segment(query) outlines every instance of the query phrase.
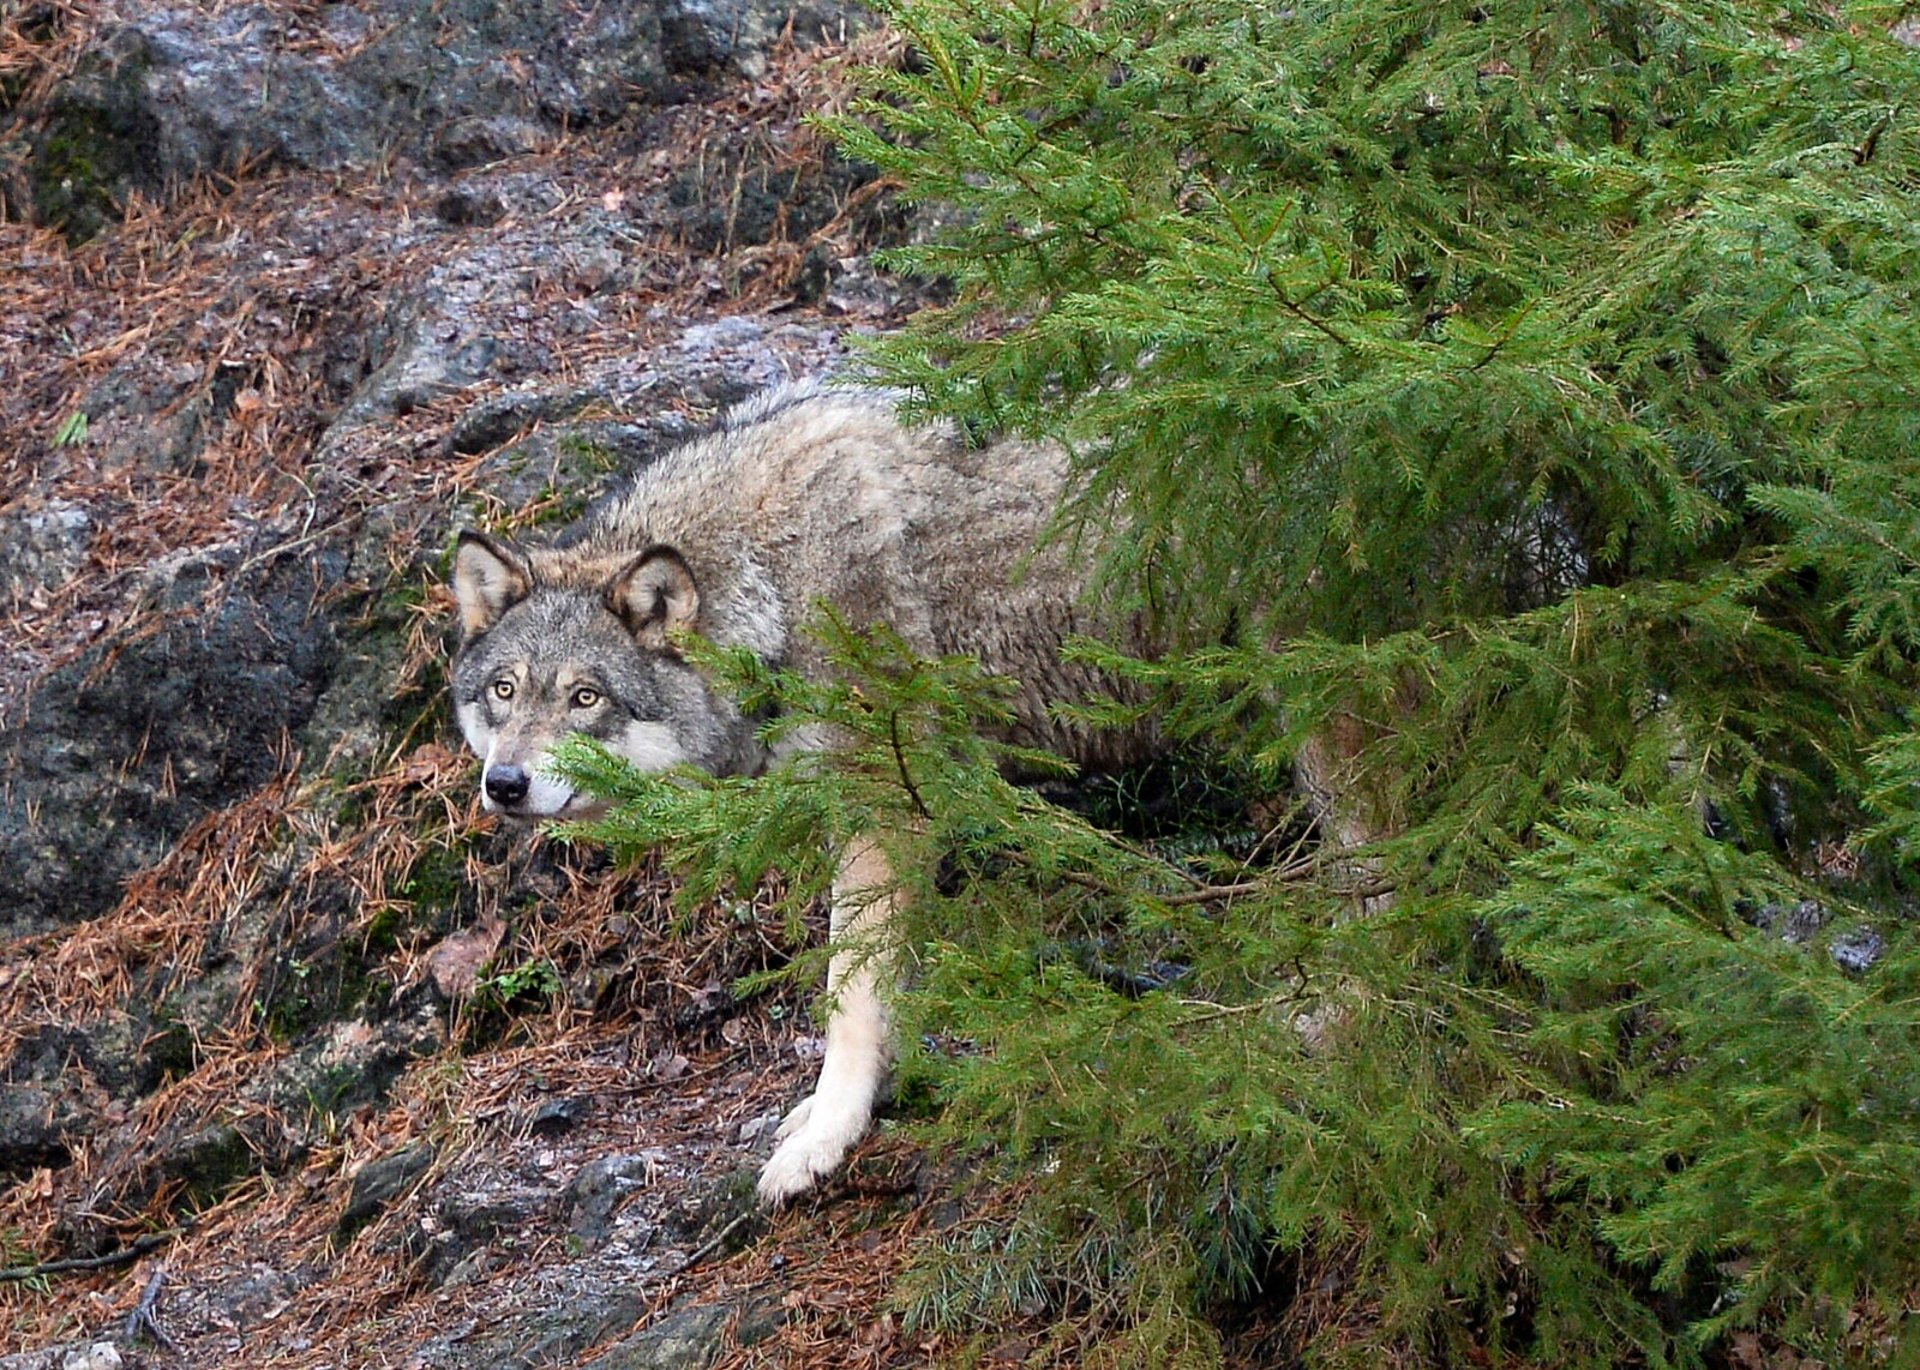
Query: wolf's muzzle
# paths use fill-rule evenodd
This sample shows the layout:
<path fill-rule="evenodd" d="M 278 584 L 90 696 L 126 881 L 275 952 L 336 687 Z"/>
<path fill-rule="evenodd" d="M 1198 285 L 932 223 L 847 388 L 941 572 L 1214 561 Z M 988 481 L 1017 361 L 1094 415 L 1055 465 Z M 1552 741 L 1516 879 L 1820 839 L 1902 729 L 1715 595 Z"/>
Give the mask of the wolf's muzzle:
<path fill-rule="evenodd" d="M 527 797 L 531 783 L 531 777 L 525 768 L 509 765 L 496 765 L 486 768 L 483 782 L 486 795 L 496 804 L 506 808 L 517 806 Z"/>

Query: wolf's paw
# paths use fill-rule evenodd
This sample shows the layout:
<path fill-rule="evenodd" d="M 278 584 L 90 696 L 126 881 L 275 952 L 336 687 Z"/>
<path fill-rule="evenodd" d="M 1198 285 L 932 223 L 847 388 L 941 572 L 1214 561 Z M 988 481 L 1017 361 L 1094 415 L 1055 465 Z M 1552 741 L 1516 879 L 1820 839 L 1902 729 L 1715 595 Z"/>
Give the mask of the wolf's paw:
<path fill-rule="evenodd" d="M 867 1128 L 868 1109 L 834 1109 L 816 1094 L 803 1101 L 784 1121 L 778 1133 L 779 1143 L 761 1172 L 756 1188 L 760 1201 L 769 1206 L 777 1206 L 804 1194 L 840 1165 Z"/>
<path fill-rule="evenodd" d="M 783 1142 L 790 1136 L 804 1128 L 813 1110 L 815 1096 L 809 1095 L 798 1104 L 782 1119 L 775 1132 L 775 1143 Z"/>

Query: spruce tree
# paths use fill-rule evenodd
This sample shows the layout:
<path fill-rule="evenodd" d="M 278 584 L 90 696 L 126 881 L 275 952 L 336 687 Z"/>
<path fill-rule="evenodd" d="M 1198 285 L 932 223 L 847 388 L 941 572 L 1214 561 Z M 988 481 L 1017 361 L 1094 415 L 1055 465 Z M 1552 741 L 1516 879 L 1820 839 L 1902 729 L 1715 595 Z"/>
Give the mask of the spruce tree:
<path fill-rule="evenodd" d="M 578 769 L 626 804 L 600 834 L 623 848 L 665 841 L 703 895 L 784 866 L 796 902 L 825 884 L 820 838 L 885 831 L 910 897 L 903 1075 L 932 1091 L 928 1136 L 971 1149 L 1023 1195 L 932 1245 L 901 1291 L 910 1321 L 983 1334 L 1021 1310 L 1050 1309 L 1054 1364 L 1212 1364 L 1224 1307 L 1287 1308 L 1299 1270 L 1338 1272 L 1287 1316 L 1312 1363 L 1723 1364 L 1737 1334 L 1841 1365 L 1920 1356 L 1910 1307 L 1920 1276 L 1920 739 L 1911 708 L 1920 643 L 1919 63 L 1898 5 L 1712 3 L 1251 5 L 1223 0 L 893 0 L 887 14 L 912 49 L 834 133 L 952 225 L 893 264 L 953 282 L 953 298 L 868 354 L 922 411 L 1058 439 L 1076 453 L 1078 484 L 1060 531 L 1096 550 L 1111 590 L 1180 635 L 1181 648 L 1152 663 L 1082 646 L 1135 686 L 1127 705 L 1278 790 L 1302 745 L 1337 733 L 1377 827 L 1364 864 L 1337 859 L 1282 820 L 1251 864 L 1144 848 L 1000 778 L 1005 754 L 977 737 L 1001 696 L 962 662 L 925 662 L 826 622 L 844 680 L 807 685 L 722 654 L 707 660 L 749 697 L 780 696 L 779 727 L 823 717 L 857 740 L 846 752 L 754 782 L 644 783 L 583 752 Z M 1356 870 L 1390 899 L 1354 918 Z"/>

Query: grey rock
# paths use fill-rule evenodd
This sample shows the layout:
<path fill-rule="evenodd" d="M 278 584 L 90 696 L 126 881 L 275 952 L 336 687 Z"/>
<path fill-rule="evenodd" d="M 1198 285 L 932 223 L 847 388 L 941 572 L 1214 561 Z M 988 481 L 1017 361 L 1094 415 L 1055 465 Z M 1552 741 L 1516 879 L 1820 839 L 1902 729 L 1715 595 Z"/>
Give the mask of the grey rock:
<path fill-rule="evenodd" d="M 715 151 L 709 164 L 683 171 L 669 187 L 668 200 L 687 246 L 702 253 L 728 252 L 777 240 L 800 241 L 837 218 L 853 192 L 875 178 L 876 168 L 848 161 L 832 151 L 822 160 L 794 160 L 781 148 L 750 139 Z M 862 237 L 881 237 L 883 214 L 876 206 L 860 225 Z M 728 187 L 725 195 L 714 194 L 715 185 Z"/>
<path fill-rule="evenodd" d="M 843 39 L 873 22 L 869 11 L 848 0 L 773 0 L 661 0 L 659 9 L 663 60 L 669 73 L 676 76 L 707 76 L 734 72 L 756 81 L 766 71 L 767 55 L 788 32 L 799 46 Z"/>
<path fill-rule="evenodd" d="M 544 502 L 541 526 L 554 527 L 576 518 L 596 499 L 669 448 L 680 429 L 677 417 L 665 416 L 647 421 L 587 420 L 543 424 L 525 437 L 493 453 L 479 471 L 479 487 L 490 500 L 513 508 Z M 536 413 L 549 401 L 539 396 L 529 396 L 523 413 Z M 477 505 L 462 521 L 481 520 L 485 511 Z M 572 403 L 565 396 L 551 398 L 557 410 Z M 479 421 L 490 426 L 493 418 Z"/>
<path fill-rule="evenodd" d="M 104 471 L 189 471 L 202 446 L 214 402 L 211 394 L 195 398 L 191 394 L 200 377 L 198 368 L 173 372 L 130 359 L 115 366 L 86 394 L 80 409 L 89 421 L 89 434 L 81 448 L 91 466 Z"/>
<path fill-rule="evenodd" d="M 1850 975 L 1864 975 L 1876 965 L 1886 952 L 1886 941 L 1873 927 L 1862 925 L 1847 929 L 1835 935 L 1829 946 L 1829 955 L 1836 965 Z"/>
<path fill-rule="evenodd" d="M 644 1315 L 650 1300 L 645 1292 L 623 1286 L 606 1292 L 605 1297 L 550 1309 L 524 1327 L 512 1329 L 469 1348 L 460 1358 L 460 1364 L 497 1370 L 531 1370 L 535 1367 L 581 1364 L 580 1353 L 630 1325 Z"/>
<path fill-rule="evenodd" d="M 664 0 L 660 8 L 664 62 L 675 74 L 704 74 L 720 71 L 738 51 L 744 59 L 743 66 L 748 76 L 758 76 L 764 65 L 764 50 L 771 35 L 759 30 L 771 17 L 762 7 L 756 11 L 743 0 Z"/>
<path fill-rule="evenodd" d="M 710 323 L 692 325 L 683 331 L 676 344 L 681 352 L 690 357 L 707 358 L 722 349 L 737 348 L 760 341 L 766 335 L 764 326 L 752 318 L 736 315 L 721 318 Z"/>
<path fill-rule="evenodd" d="M 113 1015 L 84 1023 L 49 1025 L 23 1032 L 5 1066 L 10 1080 L 32 1080 L 53 1083 L 75 1075 L 83 1075 L 109 1096 L 124 1097 L 149 1090 L 161 1081 L 144 1058 L 145 1041 L 150 1025 L 126 1015 Z"/>
<path fill-rule="evenodd" d="M 102 1185 L 97 1195 L 139 1210 L 170 1186 L 178 1189 L 174 1204 L 204 1205 L 252 1175 L 283 1173 L 331 1130 L 330 1117 L 383 1096 L 404 1065 L 444 1042 L 444 1027 L 438 1014 L 391 1019 L 374 1027 L 354 1021 L 336 1023 L 241 1086 L 236 1095 L 182 1112 L 156 1134 L 118 1120 L 128 1116 L 123 1103 L 150 1092 L 165 1077 L 154 1058 L 169 1056 L 172 1033 L 146 1031 L 139 1018 L 124 1015 L 81 1027 L 43 1029 L 27 1039 L 6 1066 L 14 1082 L 0 1086 L 0 1172 L 20 1173 L 40 1165 L 62 1166 L 70 1159 L 69 1138 L 85 1138 Z M 229 1004 L 242 979 L 243 964 L 236 962 L 212 978 L 222 981 L 221 1002 Z M 97 1245 L 94 1225 L 80 1216 L 72 1224 L 68 1245 Z M 242 1108 L 237 1122 L 226 1121 L 230 1104 L 269 1104 L 269 1108 Z M 103 1061 L 103 1077 L 90 1087 L 87 1060 Z M 370 1204 L 378 1194 L 356 1186 L 356 1198 Z M 384 1175 L 376 1164 L 364 1184 L 375 1185 Z M 55 1055 L 60 1042 L 71 1043 L 68 1056 Z M 113 1094 L 99 1087 L 115 1079 Z"/>
<path fill-rule="evenodd" d="M 533 1114 L 527 1124 L 530 1134 L 549 1137 L 561 1135 L 570 1131 L 587 1118 L 592 1113 L 592 1100 L 587 1096 L 546 1100 Z"/>
<path fill-rule="evenodd" d="M 124 1362 L 117 1348 L 110 1342 L 96 1342 L 83 1349 L 77 1349 L 66 1354 L 60 1362 L 61 1370 L 119 1370 Z"/>
<path fill-rule="evenodd" d="M 77 1137 L 98 1143 L 99 1113 L 114 1100 L 127 1100 L 156 1086 L 162 1077 L 146 1051 L 147 1027 L 130 1015 L 111 1015 L 80 1025 L 49 1025 L 23 1032 L 6 1062 L 0 1088 L 0 1177 L 18 1178 L 39 1167 L 63 1167 L 70 1159 L 69 1139 Z"/>
<path fill-rule="evenodd" d="M 53 500 L 39 506 L 17 509 L 0 516 L 0 605 L 33 598 L 37 594 L 61 586 L 84 561 L 94 527 L 92 517 L 85 509 L 64 500 Z"/>
<path fill-rule="evenodd" d="M 855 12 L 846 5 L 768 4 L 750 0 L 662 0 L 659 6 L 662 58 L 667 70 L 676 76 L 717 75 L 730 68 L 754 80 L 765 72 L 767 53 L 790 23 L 795 36 L 803 44 L 844 29 Z"/>
<path fill-rule="evenodd" d="M 703 1173 L 681 1191 L 673 1205 L 661 1214 L 668 1232 L 693 1247 L 717 1240 L 721 1252 L 730 1254 L 744 1249 L 767 1231 L 767 1216 L 754 1195 L 756 1166 L 745 1166 L 729 1172 Z"/>
<path fill-rule="evenodd" d="M 392 1154 L 367 1162 L 355 1175 L 351 1185 L 347 1204 L 335 1228 L 342 1239 L 346 1239 L 370 1222 L 426 1172 L 436 1157 L 436 1149 L 431 1142 L 421 1141 Z"/>
<path fill-rule="evenodd" d="M 280 769 L 284 738 L 304 726 L 330 674 L 336 637 L 320 603 L 337 582 L 344 559 L 324 552 L 243 572 L 246 546 L 231 546 L 211 556 L 188 557 L 153 571 L 147 593 L 156 611 L 145 632 L 102 644 L 42 681 L 30 701 L 31 727 L 10 727 L 0 734 L 0 841 L 0 882 L 11 894 L 0 920 L 0 936 L 18 935 L 96 916 L 118 904 L 124 879 L 161 858 L 195 820 L 261 787 Z"/>
<path fill-rule="evenodd" d="M 725 1330 L 733 1311 L 724 1304 L 701 1304 L 678 1309 L 584 1365 L 583 1370 L 703 1370 L 717 1358 Z"/>
<path fill-rule="evenodd" d="M 63 1344 L 43 1349 L 0 1356 L 0 1370 L 117 1370 L 125 1363 L 118 1350 L 110 1342 L 81 1342 Z"/>
<path fill-rule="evenodd" d="M 501 335 L 494 325 L 494 313 L 530 301 L 537 280 L 523 259 L 495 245 L 483 245 L 432 268 L 414 288 L 394 300 L 376 326 L 378 364 L 338 415 L 322 442 L 318 460 L 329 465 L 338 460 L 333 453 L 361 429 L 396 414 L 405 414 L 484 380 L 509 380 L 522 374 L 543 372 L 553 359 L 545 349 Z"/>
<path fill-rule="evenodd" d="M 365 594 L 341 595 L 327 602 L 333 648 L 327 682 L 296 738 L 309 762 L 322 762 L 333 776 L 366 775 L 390 749 L 395 732 L 417 731 L 429 736 L 448 705 L 434 678 L 400 684 L 417 605 L 418 588 L 450 534 L 453 519 L 446 508 L 403 501 L 363 509 L 356 533 L 347 529 L 324 546 L 338 548 L 345 561 L 340 587 L 365 587 Z M 411 549 L 408 560 L 395 562 L 394 549 Z"/>
<path fill-rule="evenodd" d="M 602 1156 L 582 1167 L 567 1187 L 562 1198 L 562 1206 L 570 1231 L 590 1247 L 602 1245 L 611 1233 L 614 1215 L 630 1196 L 649 1185 L 665 1157 L 660 1151 L 649 1151 L 636 1154 Z"/>
<path fill-rule="evenodd" d="M 1790 906 L 1779 903 L 1770 903 L 1763 905 L 1751 915 L 1750 920 L 1754 926 L 1773 933 L 1792 945 L 1804 945 L 1815 937 L 1831 918 L 1828 909 L 1816 901 L 1804 900 Z"/>
<path fill-rule="evenodd" d="M 511 1241 L 517 1234 L 533 1229 L 551 1197 L 547 1191 L 530 1189 L 488 1190 L 481 1192 L 450 1192 L 436 1198 L 429 1213 L 406 1238 L 408 1247 L 418 1259 L 421 1278 L 430 1286 L 454 1284 L 479 1277 L 491 1263 L 489 1248 L 503 1237 Z"/>
<path fill-rule="evenodd" d="M 61 1168 L 72 1159 L 66 1142 L 78 1123 L 71 1105 L 63 1109 L 64 1100 L 53 1092 L 35 1085 L 0 1084 L 0 1178 L 17 1181 L 39 1167 Z"/>
<path fill-rule="evenodd" d="M 666 89 L 657 15 L 649 6 L 600 6 L 583 12 L 559 0 L 457 0 L 433 7 L 388 0 L 361 8 L 334 6 L 296 13 L 261 5 L 133 10 L 111 25 L 55 98 L 51 119 L 35 146 L 36 207 L 44 222 L 64 224 L 73 237 L 89 237 L 133 189 L 162 196 L 193 175 L 231 171 L 246 158 L 262 156 L 323 171 L 376 164 L 396 149 L 423 158 L 474 146 L 454 129 L 478 122 L 497 151 L 526 147 L 533 138 L 503 129 L 598 122 L 619 113 L 633 95 L 661 94 Z"/>
<path fill-rule="evenodd" d="M 1774 934 L 1789 944 L 1803 946 L 1813 942 L 1832 920 L 1832 912 L 1824 905 L 1814 900 L 1804 900 L 1792 905 L 1768 903 L 1749 914 L 1748 919 L 1754 926 Z M 1860 975 L 1872 969 L 1885 954 L 1886 940 L 1871 926 L 1858 925 L 1837 931 L 1827 943 L 1828 955 L 1836 965 L 1849 974 Z"/>
<path fill-rule="evenodd" d="M 783 1116 L 779 1110 L 772 1110 L 747 1119 L 740 1124 L 736 1133 L 736 1140 L 743 1144 L 751 1144 L 766 1136 L 770 1136 L 777 1128 Z"/>
<path fill-rule="evenodd" d="M 469 1252 L 456 1261 L 444 1274 L 431 1274 L 427 1276 L 428 1287 L 452 1289 L 475 1283 L 485 1277 L 494 1264 L 492 1253 L 485 1246 Z"/>
<path fill-rule="evenodd" d="M 449 451 L 472 455 L 503 444 L 536 424 L 570 419 L 595 403 L 605 403 L 608 397 L 601 391 L 576 389 L 563 391 L 517 391 L 495 396 L 470 407 L 455 421 L 447 437 Z"/>
<path fill-rule="evenodd" d="M 433 136 L 431 147 L 434 160 L 450 169 L 472 167 L 536 151 L 547 135 L 545 130 L 532 120 L 511 116 L 479 116 L 458 117 Z"/>
<path fill-rule="evenodd" d="M 290 1119 L 317 1126 L 325 1119 L 343 1116 L 363 1105 L 380 1102 L 406 1066 L 444 1046 L 445 1030 L 442 1017 L 429 1011 L 372 1024 L 358 1019 L 334 1020 L 338 1007 L 324 1004 L 316 1011 L 323 1020 L 319 1030 L 248 1090 Z"/>
<path fill-rule="evenodd" d="M 209 1304 L 219 1312 L 222 1321 L 235 1328 L 244 1330 L 275 1318 L 300 1291 L 312 1283 L 316 1272 L 304 1267 L 288 1272 L 257 1265 L 246 1273 L 225 1282 L 209 1292 Z"/>
<path fill-rule="evenodd" d="M 743 1348 L 753 1346 L 772 1337 L 788 1321 L 788 1310 L 780 1296 L 772 1291 L 747 1298 L 739 1307 L 734 1329 L 734 1341 Z"/>
<path fill-rule="evenodd" d="M 789 28 L 803 43 L 861 22 L 858 10 L 837 0 L 795 6 L 788 0 L 675 0 L 580 7 L 565 0 L 452 0 L 428 7 L 405 0 L 373 0 L 361 6 L 116 7 L 99 37 L 55 95 L 32 149 L 35 213 L 81 240 L 116 216 L 132 191 L 162 197 L 193 176 L 227 172 L 258 156 L 320 171 L 382 165 L 394 152 L 452 168 L 528 152 L 559 133 L 608 121 L 633 102 L 671 98 L 681 77 L 731 71 L 757 77 L 768 50 Z"/>
<path fill-rule="evenodd" d="M 842 270 L 834 255 L 825 243 L 815 243 L 808 249 L 794 283 L 795 298 L 802 304 L 816 303 L 826 297 L 831 286 Z"/>
<path fill-rule="evenodd" d="M 165 1141 L 156 1149 L 153 1165 L 159 1178 L 182 1181 L 191 1200 L 202 1205 L 220 1197 L 233 1184 L 256 1169 L 256 1139 L 232 1124 L 214 1123 Z"/>

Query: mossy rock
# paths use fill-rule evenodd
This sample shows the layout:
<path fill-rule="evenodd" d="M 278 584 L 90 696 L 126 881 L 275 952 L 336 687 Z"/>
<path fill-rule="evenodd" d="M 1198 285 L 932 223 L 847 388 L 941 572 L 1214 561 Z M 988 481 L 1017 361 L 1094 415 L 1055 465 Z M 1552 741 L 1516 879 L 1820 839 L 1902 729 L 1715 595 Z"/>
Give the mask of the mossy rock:
<path fill-rule="evenodd" d="M 234 1126 L 217 1122 L 183 1138 L 164 1153 L 160 1162 L 161 1173 L 184 1182 L 186 1195 L 197 1204 L 204 1205 L 215 1201 L 241 1179 L 255 1172 L 258 1167 L 254 1151 L 246 1136 Z"/>
<path fill-rule="evenodd" d="M 145 37 L 129 30 L 115 36 L 99 54 L 89 57 L 55 101 L 34 146 L 30 174 L 35 216 L 39 222 L 59 229 L 77 246 L 122 217 L 128 192 L 134 188 L 155 189 L 149 170 L 161 132 L 140 86 L 152 62 Z"/>

